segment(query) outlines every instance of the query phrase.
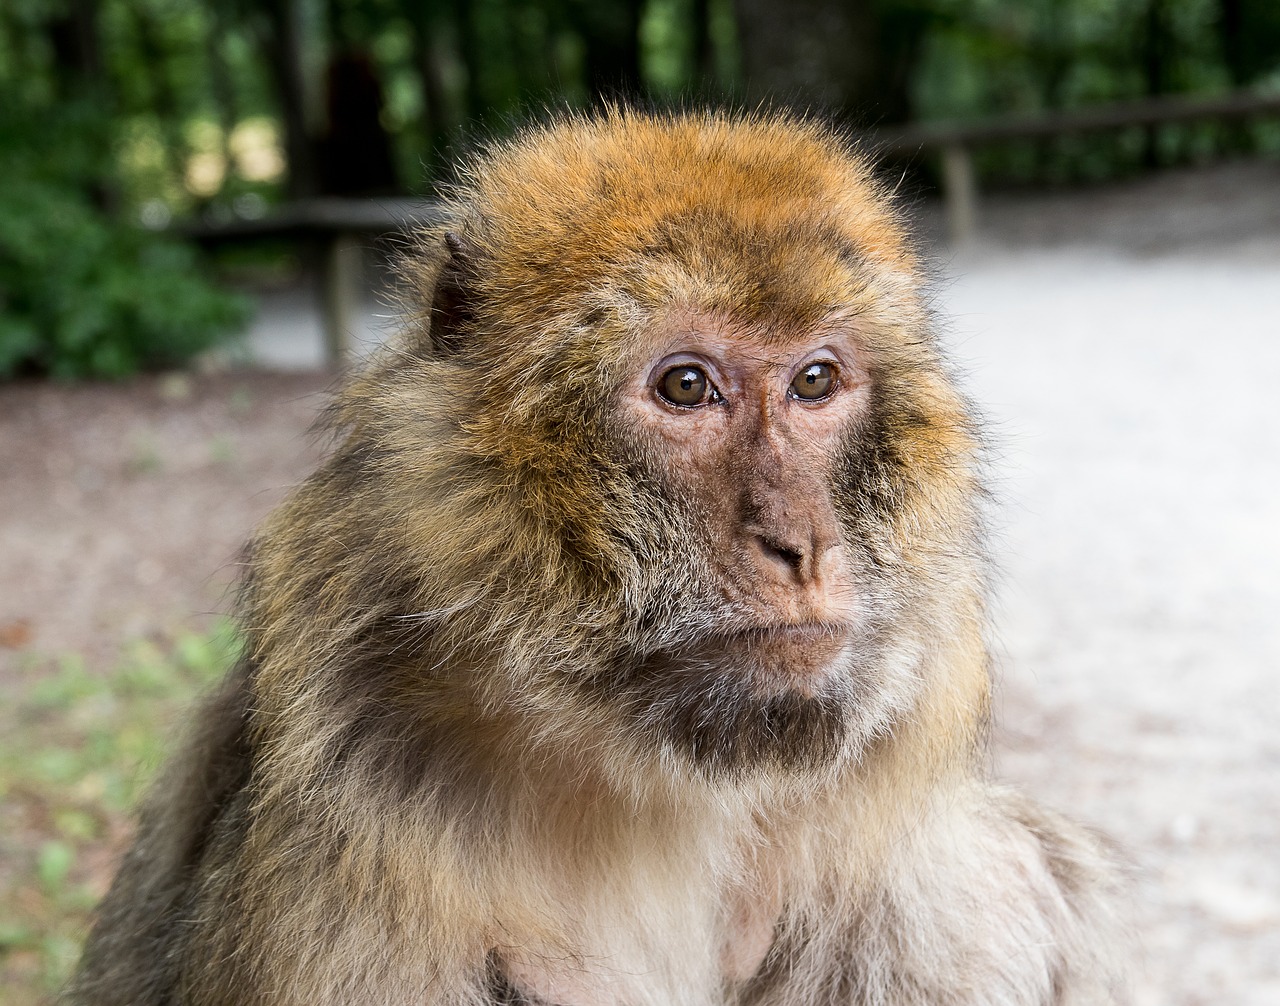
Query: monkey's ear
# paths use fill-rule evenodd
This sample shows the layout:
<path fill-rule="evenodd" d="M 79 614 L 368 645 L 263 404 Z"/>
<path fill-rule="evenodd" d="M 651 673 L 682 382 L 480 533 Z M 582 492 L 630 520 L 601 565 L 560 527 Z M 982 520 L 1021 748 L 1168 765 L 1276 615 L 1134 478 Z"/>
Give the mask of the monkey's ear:
<path fill-rule="evenodd" d="M 478 254 L 474 245 L 457 232 L 447 231 L 443 238 L 449 254 L 438 277 L 431 301 L 429 334 L 433 350 L 440 355 L 450 355 L 457 352 L 474 319 L 474 284 Z"/>

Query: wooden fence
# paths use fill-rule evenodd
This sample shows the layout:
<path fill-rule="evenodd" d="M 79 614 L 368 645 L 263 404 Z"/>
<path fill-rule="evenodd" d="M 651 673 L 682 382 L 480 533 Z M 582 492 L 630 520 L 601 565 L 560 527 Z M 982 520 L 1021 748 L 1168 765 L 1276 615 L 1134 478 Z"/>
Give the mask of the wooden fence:
<path fill-rule="evenodd" d="M 971 158 L 974 150 L 997 143 L 1051 138 L 1131 128 L 1197 121 L 1226 122 L 1280 114 L 1280 94 L 1265 95 L 1239 92 L 1212 99 L 1165 97 L 1028 116 L 1008 116 L 968 122 L 934 122 L 882 128 L 862 135 L 872 150 L 896 158 L 941 157 L 943 193 L 950 237 L 955 244 L 969 240 L 977 227 L 978 191 Z M 183 224 L 181 231 L 207 245 L 268 238 L 296 240 L 315 250 L 319 261 L 317 274 L 328 356 L 335 364 L 344 358 L 360 304 L 363 248 L 367 239 L 391 233 L 403 233 L 441 220 L 441 209 L 431 201 L 408 199 L 350 199 L 320 198 L 285 205 L 260 218 Z"/>
<path fill-rule="evenodd" d="M 1025 116 L 1005 116 L 968 122 L 931 122 L 884 128 L 863 134 L 872 149 L 896 158 L 942 157 L 942 187 L 950 237 L 955 244 L 969 240 L 976 231 L 978 194 L 971 158 L 975 149 L 1003 142 L 1052 139 L 1067 136 L 1198 121 L 1227 122 L 1280 114 L 1280 94 L 1262 95 L 1249 92 L 1238 92 L 1215 98 L 1199 99 L 1171 96 Z"/>

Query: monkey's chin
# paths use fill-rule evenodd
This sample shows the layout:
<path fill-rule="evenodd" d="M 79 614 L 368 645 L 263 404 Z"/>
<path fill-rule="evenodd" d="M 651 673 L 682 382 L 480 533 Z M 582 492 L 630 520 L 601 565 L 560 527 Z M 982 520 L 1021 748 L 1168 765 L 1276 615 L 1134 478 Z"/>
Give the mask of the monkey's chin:
<path fill-rule="evenodd" d="M 828 626 L 768 626 L 703 638 L 680 649 L 651 655 L 613 668 L 607 680 L 597 681 L 621 706 L 633 726 L 647 740 L 688 761 L 700 771 L 715 775 L 738 774 L 761 768 L 809 770 L 833 765 L 849 755 L 851 742 L 859 730 L 859 707 L 864 683 L 856 669 L 862 658 L 848 633 Z"/>

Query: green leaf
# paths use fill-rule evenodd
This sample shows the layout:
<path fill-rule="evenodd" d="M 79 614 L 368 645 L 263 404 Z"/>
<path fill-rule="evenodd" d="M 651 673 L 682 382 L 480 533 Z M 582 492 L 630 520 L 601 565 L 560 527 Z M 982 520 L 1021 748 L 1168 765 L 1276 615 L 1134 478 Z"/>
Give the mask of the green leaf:
<path fill-rule="evenodd" d="M 60 840 L 45 841 L 38 852 L 36 873 L 42 888 L 48 893 L 56 893 L 62 889 L 75 858 L 74 851 L 68 843 Z"/>

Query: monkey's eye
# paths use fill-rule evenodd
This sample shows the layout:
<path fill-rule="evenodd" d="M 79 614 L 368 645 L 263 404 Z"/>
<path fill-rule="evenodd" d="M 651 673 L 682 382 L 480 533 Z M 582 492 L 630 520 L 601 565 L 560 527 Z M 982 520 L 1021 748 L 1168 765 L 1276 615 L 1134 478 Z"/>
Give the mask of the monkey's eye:
<path fill-rule="evenodd" d="M 828 396 L 834 388 L 836 381 L 836 372 L 833 365 L 819 362 L 814 362 L 802 369 L 793 379 L 789 387 L 790 396 L 803 401 L 818 401 Z"/>
<path fill-rule="evenodd" d="M 684 407 L 692 407 L 718 400 L 718 394 L 705 373 L 700 368 L 690 365 L 680 365 L 670 369 L 663 374 L 658 383 L 657 390 L 659 396 L 669 403 Z"/>

